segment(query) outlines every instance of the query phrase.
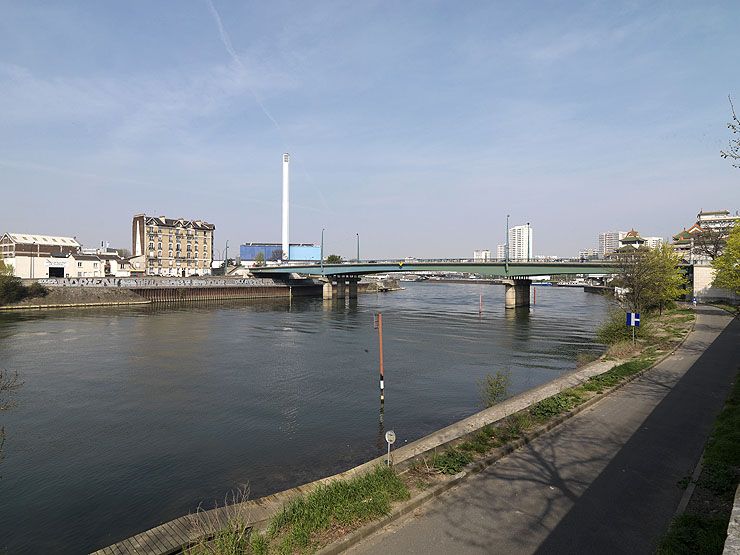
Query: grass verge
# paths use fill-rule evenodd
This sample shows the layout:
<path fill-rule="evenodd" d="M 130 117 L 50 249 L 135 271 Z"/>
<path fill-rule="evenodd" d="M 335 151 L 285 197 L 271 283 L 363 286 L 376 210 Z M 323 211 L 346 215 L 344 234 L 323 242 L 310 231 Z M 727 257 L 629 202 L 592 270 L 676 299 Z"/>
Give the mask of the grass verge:
<path fill-rule="evenodd" d="M 695 489 L 685 513 L 674 519 L 659 545 L 658 554 L 722 554 L 728 525 L 740 473 L 740 374 L 738 374 L 731 393 L 723 409 L 715 421 L 712 432 L 705 448 L 703 469 L 696 483 Z"/>
<path fill-rule="evenodd" d="M 393 502 L 409 499 L 409 490 L 394 470 L 384 466 L 378 466 L 369 473 L 345 480 L 338 480 L 319 486 L 311 492 L 293 500 L 285 506 L 281 512 L 274 516 L 265 532 L 261 533 L 247 529 L 244 522 L 234 519 L 208 539 L 183 550 L 186 555 L 232 555 L 250 553 L 257 555 L 272 553 L 310 553 L 344 534 L 351 529 L 388 514 Z"/>

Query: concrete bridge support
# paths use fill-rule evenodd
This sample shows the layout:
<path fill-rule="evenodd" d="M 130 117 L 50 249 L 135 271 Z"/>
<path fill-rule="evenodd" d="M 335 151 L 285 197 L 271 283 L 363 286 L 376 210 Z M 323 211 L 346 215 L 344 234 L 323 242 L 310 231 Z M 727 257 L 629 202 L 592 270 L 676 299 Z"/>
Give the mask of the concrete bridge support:
<path fill-rule="evenodd" d="M 334 291 L 334 287 L 330 281 L 323 284 L 323 299 L 328 299 L 328 300 L 332 299 Z"/>
<path fill-rule="evenodd" d="M 358 283 L 361 278 L 352 278 L 338 277 L 323 284 L 323 299 L 330 299 L 334 298 L 341 299 L 348 297 L 351 299 L 356 299 L 358 295 Z"/>
<path fill-rule="evenodd" d="M 350 299 L 356 299 L 358 295 L 358 286 L 359 278 L 352 278 L 348 280 L 348 291 Z"/>
<path fill-rule="evenodd" d="M 502 280 L 506 287 L 505 292 L 505 307 L 508 309 L 512 309 L 520 307 L 530 307 L 530 293 L 531 279 L 514 279 L 512 280 Z"/>

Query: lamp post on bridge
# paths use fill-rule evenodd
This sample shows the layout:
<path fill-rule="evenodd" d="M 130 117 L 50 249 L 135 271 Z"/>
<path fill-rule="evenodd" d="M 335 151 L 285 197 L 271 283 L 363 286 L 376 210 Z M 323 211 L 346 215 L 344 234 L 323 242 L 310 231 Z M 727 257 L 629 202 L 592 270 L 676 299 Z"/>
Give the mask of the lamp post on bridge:
<path fill-rule="evenodd" d="M 531 237 L 530 232 L 531 234 L 530 226 L 530 222 L 527 222 L 527 262 L 531 261 L 530 260 L 530 251 Z"/>
<path fill-rule="evenodd" d="M 324 272 L 324 234 L 325 228 L 322 228 L 321 234 L 321 238 L 320 259 L 321 257 L 320 263 L 322 275 Z"/>
<path fill-rule="evenodd" d="M 506 273 L 508 274 L 509 251 L 509 220 L 510 216 L 508 213 L 506 216 L 506 232 L 505 239 L 506 237 L 505 246 L 505 253 L 504 262 L 505 260 Z"/>
<path fill-rule="evenodd" d="M 359 233 L 356 233 L 357 243 L 357 254 L 356 259 L 359 264 L 360 258 L 360 238 Z"/>

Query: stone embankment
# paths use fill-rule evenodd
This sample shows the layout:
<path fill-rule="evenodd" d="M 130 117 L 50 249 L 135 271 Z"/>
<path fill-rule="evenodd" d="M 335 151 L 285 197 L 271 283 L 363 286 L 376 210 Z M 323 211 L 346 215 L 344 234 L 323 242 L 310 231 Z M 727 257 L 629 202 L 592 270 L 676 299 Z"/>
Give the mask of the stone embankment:
<path fill-rule="evenodd" d="M 129 289 L 95 288 L 75 288 L 67 287 L 63 288 L 49 287 L 47 296 L 28 298 L 16 303 L 0 307 L 0 310 L 51 308 L 94 306 L 110 306 L 147 304 L 151 302 Z"/>

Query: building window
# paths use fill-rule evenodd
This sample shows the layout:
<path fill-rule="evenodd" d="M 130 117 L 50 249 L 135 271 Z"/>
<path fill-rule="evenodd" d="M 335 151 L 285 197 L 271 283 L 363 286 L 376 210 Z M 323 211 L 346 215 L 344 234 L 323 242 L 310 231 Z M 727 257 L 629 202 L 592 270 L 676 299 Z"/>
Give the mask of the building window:
<path fill-rule="evenodd" d="M 77 262 L 77 266 L 80 267 L 82 267 L 82 262 Z"/>

